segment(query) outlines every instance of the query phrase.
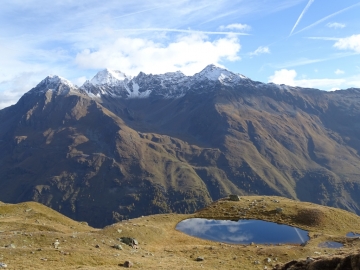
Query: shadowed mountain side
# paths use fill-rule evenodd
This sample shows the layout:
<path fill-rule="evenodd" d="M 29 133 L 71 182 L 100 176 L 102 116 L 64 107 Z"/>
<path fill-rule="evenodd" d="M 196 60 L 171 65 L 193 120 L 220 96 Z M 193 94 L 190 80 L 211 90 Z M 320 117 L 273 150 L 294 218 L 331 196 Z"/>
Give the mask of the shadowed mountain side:
<path fill-rule="evenodd" d="M 148 213 L 171 212 L 191 212 L 211 202 L 213 198 L 219 198 L 229 193 L 240 191 L 235 185 L 226 180 L 226 175 L 216 167 L 216 161 L 222 155 L 218 149 L 205 149 L 189 145 L 183 141 L 166 136 L 138 133 L 124 125 L 121 119 L 94 101 L 83 95 L 58 96 L 48 92 L 45 96 L 38 98 L 27 96 L 20 100 L 17 105 L 2 111 L 2 117 L 7 118 L 11 114 L 11 121 L 18 124 L 4 129 L 3 138 L 13 138 L 10 144 L 1 142 L 2 159 L 0 187 L 2 191 L 2 200 L 16 202 L 35 200 L 51 207 L 77 220 L 85 220 L 95 226 L 102 226 L 123 219 Z M 201 179 L 196 171 L 211 174 L 209 178 Z M 193 161 L 196 166 L 190 165 L 186 160 Z M 13 115 L 14 111 L 20 113 Z"/>
<path fill-rule="evenodd" d="M 125 86 L 121 86 L 122 95 L 115 95 L 117 90 L 113 87 L 109 95 L 101 94 L 108 88 L 91 86 L 99 90 L 95 96 L 73 86 L 69 82 L 57 77 L 49 77 L 22 97 L 16 105 L 0 110 L 0 200 L 8 202 L 35 200 L 51 207 L 76 220 L 86 220 L 93 226 L 99 227 L 120 220 L 143 215 L 175 211 L 185 213 L 194 211 L 230 193 L 276 195 L 344 208 L 360 214 L 360 169 L 359 144 L 360 127 L 357 121 L 360 116 L 360 93 L 358 89 L 330 92 L 259 83 L 243 78 L 237 83 L 204 80 L 199 82 L 187 77 L 178 78 L 192 82 L 191 88 L 182 87 L 180 83 L 174 88 L 180 96 L 163 96 L 166 87 L 159 82 L 146 81 L 147 75 L 143 74 L 142 79 L 150 89 L 162 90 L 145 98 L 122 98 L 127 92 Z"/>
<path fill-rule="evenodd" d="M 254 82 L 249 86 L 226 86 L 218 84 L 216 88 L 210 87 L 205 95 L 191 92 L 180 99 L 142 99 L 122 100 L 118 103 L 117 112 L 127 124 L 135 129 L 174 136 L 195 144 L 219 149 L 222 154 L 216 163 L 230 181 L 247 194 L 279 194 L 293 198 L 340 207 L 359 213 L 359 198 L 355 195 L 359 190 L 359 157 L 356 150 L 359 127 L 353 115 L 360 116 L 360 107 L 358 102 L 360 95 L 358 90 L 327 92 L 311 89 L 280 87 L 271 84 L 260 87 Z M 333 129 L 333 120 L 338 123 L 337 130 Z M 108 106 L 107 100 L 102 104 Z M 127 116 L 129 111 L 133 117 Z"/>

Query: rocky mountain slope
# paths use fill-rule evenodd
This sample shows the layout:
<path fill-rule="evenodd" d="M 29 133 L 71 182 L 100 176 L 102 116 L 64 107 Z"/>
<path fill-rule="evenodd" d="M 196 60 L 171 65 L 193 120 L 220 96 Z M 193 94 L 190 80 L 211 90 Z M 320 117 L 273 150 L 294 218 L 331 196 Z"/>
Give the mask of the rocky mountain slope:
<path fill-rule="evenodd" d="M 360 213 L 360 155 L 360 128 L 358 121 L 360 114 L 360 89 L 350 89 L 332 92 L 256 82 L 244 76 L 211 65 L 193 76 L 186 76 L 179 72 L 154 75 L 141 73 L 135 77 L 129 77 L 119 71 L 103 70 L 80 88 L 57 76 L 49 76 L 27 93 L 14 105 L 0 111 L 0 200 L 7 202 L 34 200 L 49 206 L 74 219 L 87 221 L 93 226 L 102 226 L 120 220 L 148 214 L 170 212 L 192 212 L 229 193 L 276 195 L 338 207 Z"/>

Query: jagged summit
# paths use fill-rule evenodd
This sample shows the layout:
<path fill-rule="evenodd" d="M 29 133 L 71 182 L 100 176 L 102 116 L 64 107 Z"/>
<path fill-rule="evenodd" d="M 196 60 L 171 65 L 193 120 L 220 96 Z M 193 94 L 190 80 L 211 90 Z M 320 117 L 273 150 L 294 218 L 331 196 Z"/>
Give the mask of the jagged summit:
<path fill-rule="evenodd" d="M 219 80 L 220 82 L 229 81 L 238 81 L 241 79 L 247 79 L 247 77 L 243 76 L 244 75 L 234 73 L 223 68 L 217 66 L 213 64 L 209 64 L 211 65 L 206 66 L 202 71 L 194 75 L 195 78 L 203 80 L 203 79 L 207 79 L 213 81 Z"/>
<path fill-rule="evenodd" d="M 107 96 L 122 98 L 145 98 L 153 96 L 168 98 L 178 98 L 184 96 L 187 92 L 200 87 L 203 89 L 210 89 L 209 86 L 217 82 L 230 86 L 251 82 L 251 80 L 240 74 L 234 73 L 224 68 L 212 64 L 207 66 L 200 72 L 192 76 L 186 76 L 181 71 L 169 72 L 162 74 L 146 74 L 142 71 L 135 77 L 128 76 L 124 73 L 118 70 L 104 69 L 100 71 L 90 80 L 86 80 L 84 84 L 79 88 L 75 86 L 69 81 L 61 77 L 54 75 L 47 77 L 36 86 L 34 91 L 41 93 L 49 90 L 55 90 L 61 94 L 67 94 L 71 91 L 78 93 L 85 93 L 92 98 L 100 98 Z"/>
<path fill-rule="evenodd" d="M 37 85 L 40 86 L 46 86 L 50 87 L 59 85 L 60 84 L 64 84 L 74 88 L 76 87 L 68 80 L 60 76 L 56 75 L 50 75 L 48 76 Z"/>
<path fill-rule="evenodd" d="M 77 91 L 77 87 L 74 85 L 68 80 L 64 78 L 57 75 L 49 75 L 44 79 L 35 87 L 28 92 L 31 93 L 42 93 L 46 92 L 50 90 L 62 95 L 68 94 L 71 91 Z"/>
<path fill-rule="evenodd" d="M 105 85 L 118 85 L 118 84 L 126 79 L 131 79 L 131 77 L 126 76 L 123 72 L 116 70 L 105 69 L 103 70 L 98 72 L 90 81 L 94 86 Z"/>

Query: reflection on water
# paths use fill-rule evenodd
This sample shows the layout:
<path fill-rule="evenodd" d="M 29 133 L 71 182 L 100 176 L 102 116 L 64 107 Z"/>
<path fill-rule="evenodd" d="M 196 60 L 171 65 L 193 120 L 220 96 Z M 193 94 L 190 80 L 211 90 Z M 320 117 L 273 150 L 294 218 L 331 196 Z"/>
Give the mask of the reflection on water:
<path fill-rule="evenodd" d="M 323 242 L 318 245 L 318 247 L 325 248 L 342 248 L 343 246 L 343 244 L 338 242 L 329 241 L 327 242 Z"/>
<path fill-rule="evenodd" d="M 352 232 L 350 232 L 346 234 L 346 238 L 347 237 L 353 238 L 360 237 L 360 234 Z"/>
<path fill-rule="evenodd" d="M 289 243 L 302 244 L 309 240 L 308 232 L 298 228 L 266 221 L 249 219 L 249 220 L 244 219 L 239 221 L 221 220 L 211 220 L 199 218 L 193 218 L 182 221 L 176 225 L 176 229 L 189 235 L 198 237 L 204 239 L 233 244 L 248 244 L 253 242 L 260 244 L 270 244 Z"/>

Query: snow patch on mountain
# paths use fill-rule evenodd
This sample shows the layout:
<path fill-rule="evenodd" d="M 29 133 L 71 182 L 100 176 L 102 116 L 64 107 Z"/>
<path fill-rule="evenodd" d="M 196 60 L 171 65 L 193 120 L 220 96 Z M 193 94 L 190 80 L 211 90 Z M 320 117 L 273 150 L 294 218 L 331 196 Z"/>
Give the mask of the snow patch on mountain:
<path fill-rule="evenodd" d="M 90 81 L 92 85 L 96 86 L 105 85 L 114 86 L 118 85 L 126 80 L 132 79 L 130 78 L 132 77 L 127 77 L 123 72 L 116 70 L 104 69 L 96 74 Z"/>
<path fill-rule="evenodd" d="M 203 80 L 206 79 L 211 81 L 215 81 L 219 80 L 221 82 L 226 84 L 230 82 L 238 82 L 241 80 L 249 79 L 248 78 L 240 74 L 238 74 L 231 72 L 226 69 L 221 68 L 211 64 L 204 68 L 201 72 L 194 75 L 194 79 L 195 78 L 199 80 Z"/>
<path fill-rule="evenodd" d="M 48 76 L 43 80 L 35 87 L 28 92 L 31 93 L 44 93 L 48 91 L 53 91 L 60 95 L 65 95 L 69 93 L 70 92 L 78 92 L 78 88 L 74 85 L 68 80 L 62 77 L 55 75 L 51 75 L 49 76 Z"/>
<path fill-rule="evenodd" d="M 223 68 L 213 65 L 209 65 L 200 72 L 192 76 L 186 76 L 180 71 L 154 75 L 141 72 L 136 77 L 127 76 L 122 71 L 106 69 L 99 71 L 91 80 L 87 80 L 79 89 L 69 81 L 58 76 L 48 76 L 36 87 L 37 91 L 46 91 L 52 89 L 58 93 L 65 94 L 72 92 L 86 94 L 90 97 L 95 99 L 107 96 L 119 98 L 146 98 L 150 97 L 171 98 L 179 98 L 184 96 L 190 91 L 201 92 L 208 89 L 215 81 L 231 87 L 238 84 L 246 85 L 255 83 L 243 75 L 234 73 Z"/>
<path fill-rule="evenodd" d="M 51 76 L 47 76 L 44 80 L 40 82 L 40 84 L 44 84 L 48 86 L 56 86 L 62 84 L 67 85 L 67 86 L 72 88 L 76 88 L 70 81 L 64 78 L 57 75 L 49 75 Z"/>

